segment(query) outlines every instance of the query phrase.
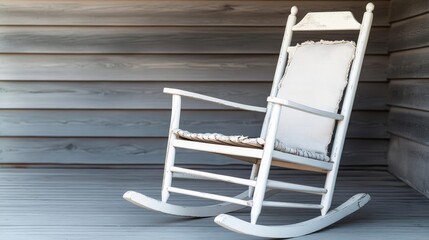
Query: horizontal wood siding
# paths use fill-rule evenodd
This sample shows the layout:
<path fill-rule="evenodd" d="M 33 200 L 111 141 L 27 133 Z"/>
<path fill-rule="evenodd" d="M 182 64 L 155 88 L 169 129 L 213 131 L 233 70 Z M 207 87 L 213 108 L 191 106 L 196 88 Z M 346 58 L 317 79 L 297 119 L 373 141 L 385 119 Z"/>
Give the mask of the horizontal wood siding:
<path fill-rule="evenodd" d="M 429 14 L 424 14 L 419 16 L 415 17 L 392 24 L 390 31 L 391 36 L 392 36 L 389 40 L 389 50 L 393 52 L 397 50 L 399 51 L 405 48 L 409 49 L 414 48 L 424 47 L 428 45 L 429 41 L 429 25 L 428 27 L 429 19 Z"/>
<path fill-rule="evenodd" d="M 391 5 L 391 18 L 392 22 L 389 41 L 389 49 L 390 53 L 388 75 L 389 81 L 388 102 L 391 106 L 388 121 L 388 130 L 394 135 L 391 140 L 388 156 L 389 170 L 422 193 L 429 197 L 429 153 L 429 99 L 428 95 L 429 89 L 429 2 L 420 0 L 406 1 L 392 0 Z"/>
<path fill-rule="evenodd" d="M 89 1 L 63 0 L 48 1 L 44 0 L 0 0 L 0 148 L 0 164 L 159 164 L 163 162 L 170 114 L 171 96 L 162 93 L 162 87 L 174 87 L 253 105 L 265 106 L 271 85 L 285 23 L 291 6 L 299 6 L 299 18 L 309 11 L 351 10 L 360 22 L 367 1 L 197 1 L 93 0 Z M 375 1 L 376 8 L 374 26 L 372 30 L 346 142 L 344 157 L 344 165 L 385 165 L 389 135 L 386 133 L 388 84 L 387 80 L 389 23 L 388 18 L 389 1 Z M 257 135 L 262 123 L 262 114 L 231 110 L 222 106 L 189 100 L 184 100 L 183 128 L 199 131 Z M 297 34 L 295 42 L 324 39 L 356 39 L 357 34 L 349 32 Z M 201 154 L 182 151 L 178 161 L 185 163 L 201 163 Z M 210 156 L 204 163 L 223 164 L 232 162 L 221 156 Z"/>
<path fill-rule="evenodd" d="M 46 137 L 16 137 L 12 138 L 6 137 L 0 138 L 0 146 L 3 150 L 0 156 L 0 163 L 4 165 L 19 166 L 23 164 L 90 164 L 159 164 L 164 161 L 167 138 L 122 138 L 114 137 L 92 138 L 87 137 L 79 138 L 70 138 L 62 137 L 58 138 Z M 386 154 L 389 143 L 385 140 L 373 140 L 349 139 L 345 144 L 343 160 L 344 165 L 386 165 Z M 182 164 L 212 164 L 216 165 L 225 164 L 235 164 L 241 163 L 219 155 L 207 155 L 207 153 L 192 152 L 187 150 L 179 150 L 177 154 L 177 163 Z"/>
<path fill-rule="evenodd" d="M 421 48 L 409 50 L 404 50 L 399 52 L 395 52 L 390 55 L 389 66 L 389 70 L 388 77 L 391 79 L 406 79 L 413 78 L 417 79 L 426 78 L 429 74 L 429 61 L 426 57 L 429 55 L 429 51 L 428 47 L 421 47 Z M 429 41 L 425 44 L 429 45 Z"/>
<path fill-rule="evenodd" d="M 277 55 L 260 54 L 256 55 L 252 54 L 192 55 L 191 54 L 169 55 L 162 54 L 138 55 L 91 55 L 87 54 L 83 55 L 14 54 L 1 54 L 0 59 L 0 80 L 5 81 L 80 81 L 108 81 L 121 82 L 128 81 L 149 82 L 158 81 L 162 82 L 169 81 L 187 82 L 191 81 L 202 82 L 208 81 L 219 82 L 262 82 L 271 83 L 277 60 Z M 368 55 L 364 62 L 361 82 L 386 82 L 388 57 L 383 55 Z"/>
<path fill-rule="evenodd" d="M 405 108 L 395 107 L 391 107 L 389 114 L 389 120 L 388 124 L 390 132 L 394 134 L 405 138 L 412 139 L 423 144 L 429 145 L 429 112 Z"/>
<path fill-rule="evenodd" d="M 418 15 L 426 13 L 429 11 L 429 2 L 426 0 L 391 0 L 390 9 L 390 19 L 388 19 L 392 22 L 395 22 L 403 20 L 408 18 L 412 18 Z"/>
<path fill-rule="evenodd" d="M 388 158 L 389 160 L 389 170 L 405 182 L 425 195 L 429 197 L 429 180 L 428 176 L 429 166 L 429 146 L 421 143 L 409 140 L 401 136 L 392 136 L 390 142 Z"/>
<path fill-rule="evenodd" d="M 30 108 L 49 109 L 160 109 L 171 109 L 171 96 L 162 93 L 163 87 L 174 87 L 204 94 L 254 105 L 264 106 L 272 84 L 268 83 L 237 83 L 233 82 L 221 83 L 212 82 L 208 83 L 171 82 L 60 82 L 2 82 L 0 101 L 0 109 L 26 109 Z M 357 93 L 355 106 L 355 110 L 386 110 L 387 83 L 362 83 Z M 183 109 L 225 109 L 229 107 L 206 102 L 184 99 Z"/>
<path fill-rule="evenodd" d="M 278 54 L 284 31 L 284 26 L 276 27 L 174 27 L 96 27 L 90 26 L 68 27 L 63 26 L 59 27 L 48 26 L 50 27 L 6 26 L 8 27 L 0 27 L 0 41 L 4 42 L 0 46 L 0 51 L 6 53 L 56 53 L 61 54 L 92 53 L 100 53 L 133 54 L 137 53 L 156 54 L 202 54 L 225 54 L 229 53 L 238 54 Z M 389 31 L 389 27 L 378 27 L 371 32 L 367 54 L 385 54 L 387 50 L 387 38 Z M 357 32 L 343 31 L 333 32 L 322 38 L 326 40 L 350 39 L 357 38 Z M 320 40 L 320 33 L 315 32 L 311 34 L 303 34 L 297 33 L 293 43 L 299 43 L 311 39 Z"/>
<path fill-rule="evenodd" d="M 429 98 L 428 94 L 429 90 L 429 79 L 417 79 L 415 80 L 405 79 L 403 80 L 392 80 L 389 85 L 389 103 L 393 106 L 398 106 L 402 107 L 415 109 L 429 111 Z"/>
<path fill-rule="evenodd" d="M 86 137 L 90 131 L 92 137 L 165 137 L 168 133 L 170 111 L 145 109 L 145 110 L 51 110 L 3 110 L 0 119 L 0 130 L 3 136 L 36 137 L 40 136 L 49 137 Z M 258 136 L 263 120 L 263 114 L 243 111 L 205 110 L 184 110 L 181 116 L 182 128 L 200 132 L 214 132 L 219 131 L 226 134 L 244 134 L 252 136 Z M 362 138 L 387 139 L 386 131 L 387 123 L 386 112 L 356 111 L 351 118 L 349 129 L 347 133 L 350 138 Z"/>
<path fill-rule="evenodd" d="M 114 26 L 219 26 L 284 26 L 286 20 L 285 16 L 290 12 L 290 8 L 295 5 L 300 9 L 297 16 L 301 18 L 309 11 L 351 10 L 360 21 L 366 1 L 344 1 L 340 0 L 326 1 L 282 1 L 236 1 L 215 0 L 197 1 L 173 1 L 118 0 L 89 0 L 85 1 L 67 0 L 21 0 L 17 1 L 9 0 L 1 0 L 0 9 L 2 13 L 0 17 L 0 25 L 67 25 Z M 388 1 L 373 1 L 379 14 L 375 15 L 374 26 L 389 26 L 388 13 L 389 6 Z"/>

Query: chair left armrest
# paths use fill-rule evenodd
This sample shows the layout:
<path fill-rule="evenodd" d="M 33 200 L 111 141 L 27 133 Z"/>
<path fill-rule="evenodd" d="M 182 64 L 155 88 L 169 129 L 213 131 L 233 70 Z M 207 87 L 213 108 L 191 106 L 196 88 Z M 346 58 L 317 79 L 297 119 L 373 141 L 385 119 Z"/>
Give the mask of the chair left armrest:
<path fill-rule="evenodd" d="M 208 96 L 201 94 L 196 93 L 182 90 L 178 89 L 168 88 L 164 88 L 163 92 L 169 94 L 187 97 L 200 100 L 214 103 L 227 106 L 234 108 L 250 111 L 265 113 L 266 112 L 266 108 L 260 107 L 244 104 L 234 102 L 217 98 Z"/>
<path fill-rule="evenodd" d="M 281 105 L 281 106 L 290 108 L 308 113 L 320 116 L 337 120 L 343 120 L 344 116 L 340 114 L 330 112 L 311 107 L 295 102 L 274 97 L 269 97 L 268 96 L 267 101 L 272 103 Z"/>

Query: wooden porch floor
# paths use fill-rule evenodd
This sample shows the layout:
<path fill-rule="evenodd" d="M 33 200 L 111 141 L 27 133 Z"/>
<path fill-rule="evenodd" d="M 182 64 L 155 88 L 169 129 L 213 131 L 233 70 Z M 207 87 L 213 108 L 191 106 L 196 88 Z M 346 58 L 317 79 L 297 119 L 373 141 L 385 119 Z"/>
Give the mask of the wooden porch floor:
<path fill-rule="evenodd" d="M 159 198 L 162 171 L 160 167 L 153 166 L 142 169 L 29 168 L 0 168 L 0 239 L 8 240 L 69 239 L 84 239 L 99 240 L 119 239 L 123 240 L 132 239 L 216 239 L 253 239 L 246 236 L 227 231 L 214 223 L 213 218 L 199 219 L 188 219 L 166 215 L 145 210 L 130 204 L 122 199 L 122 194 L 127 190 L 135 190 L 143 192 L 151 196 Z M 333 206 L 337 206 L 355 193 L 366 192 L 372 196 L 372 200 L 361 210 L 327 229 L 299 239 L 415 239 L 429 239 L 429 200 L 389 174 L 384 169 L 344 169 L 340 172 Z M 275 209 L 268 209 L 263 211 L 260 223 L 282 224 L 299 221 L 313 217 L 318 212 L 313 210 Z M 294 182 L 318 185 L 319 175 L 305 175 L 300 172 L 285 170 L 273 170 L 271 176 L 275 179 L 289 179 Z M 209 186 L 211 192 L 218 192 L 222 189 L 231 195 L 241 190 L 226 183 L 203 182 Z M 175 195 L 173 200 L 187 204 L 203 204 L 202 200 Z M 246 170 L 241 167 L 234 167 L 228 170 L 221 170 L 237 176 L 245 176 Z M 282 195 L 290 201 L 298 201 L 304 199 L 305 195 L 294 193 Z M 234 214 L 248 220 L 248 209 Z M 193 189 L 204 189 L 198 186 L 201 182 L 190 181 Z"/>

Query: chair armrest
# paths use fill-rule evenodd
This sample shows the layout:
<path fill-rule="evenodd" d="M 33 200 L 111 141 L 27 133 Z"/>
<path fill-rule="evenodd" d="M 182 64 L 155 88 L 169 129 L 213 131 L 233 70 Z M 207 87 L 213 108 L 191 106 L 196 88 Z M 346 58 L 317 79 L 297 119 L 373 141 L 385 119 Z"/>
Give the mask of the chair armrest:
<path fill-rule="evenodd" d="M 267 100 L 269 102 L 281 105 L 282 106 L 294 109 L 312 114 L 328 118 L 339 120 L 343 120 L 344 116 L 340 114 L 329 112 L 314 108 L 304 105 L 288 100 L 272 97 L 268 97 Z"/>
<path fill-rule="evenodd" d="M 240 109 L 251 111 L 266 113 L 266 108 L 249 105 L 243 104 L 238 103 L 221 99 L 208 96 L 191 92 L 178 89 L 168 88 L 164 88 L 163 92 L 169 94 L 182 96 L 201 100 L 215 103 L 235 108 Z"/>

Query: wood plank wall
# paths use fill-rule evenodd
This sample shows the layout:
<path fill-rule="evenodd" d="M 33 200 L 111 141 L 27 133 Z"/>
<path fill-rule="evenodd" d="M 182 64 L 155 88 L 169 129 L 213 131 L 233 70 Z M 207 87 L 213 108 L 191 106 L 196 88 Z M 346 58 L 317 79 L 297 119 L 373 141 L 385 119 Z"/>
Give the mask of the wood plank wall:
<path fill-rule="evenodd" d="M 351 10 L 360 21 L 367 1 L 204 1 L 87 0 L 0 0 L 0 164 L 150 164 L 163 162 L 169 118 L 170 97 L 161 93 L 163 86 L 175 87 L 236 101 L 263 106 L 270 88 L 285 22 L 291 6 L 299 6 L 299 18 L 309 11 Z M 389 32 L 388 1 L 374 1 L 376 7 L 375 18 L 344 153 L 344 165 L 385 165 L 388 145 L 387 122 L 387 72 L 388 56 L 387 37 Z M 235 111 L 199 102 L 185 101 L 182 127 L 193 130 L 258 135 L 263 116 L 253 113 Z M 318 34 L 296 35 L 296 42 L 307 40 L 356 38 L 356 33 L 342 32 L 325 36 Z M 181 152 L 179 163 L 200 163 L 197 153 Z M 219 164 L 226 163 L 222 157 L 213 156 L 203 163 Z"/>
<path fill-rule="evenodd" d="M 391 25 L 389 44 L 390 57 L 388 75 L 389 81 L 388 101 L 391 107 L 388 122 L 388 129 L 392 134 L 388 155 L 389 170 L 419 191 L 429 197 L 429 90 L 429 0 L 414 0 L 410 1 L 400 0 L 392 0 L 390 17 Z"/>

